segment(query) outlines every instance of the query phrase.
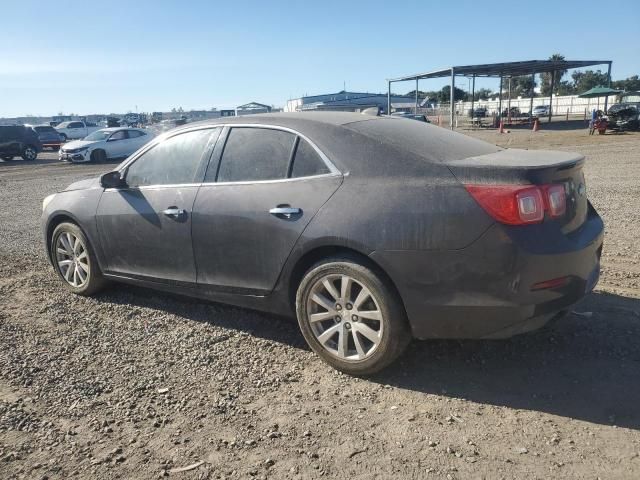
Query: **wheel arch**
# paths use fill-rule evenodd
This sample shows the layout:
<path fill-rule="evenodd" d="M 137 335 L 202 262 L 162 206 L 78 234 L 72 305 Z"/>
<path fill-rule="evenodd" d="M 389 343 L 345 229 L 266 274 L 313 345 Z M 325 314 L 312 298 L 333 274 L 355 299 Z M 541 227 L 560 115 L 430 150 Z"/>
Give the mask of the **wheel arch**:
<path fill-rule="evenodd" d="M 47 224 L 46 230 L 46 234 L 45 241 L 46 239 L 47 256 L 51 261 L 51 241 L 53 233 L 56 227 L 62 223 L 69 222 L 67 223 L 72 223 L 78 227 L 83 233 L 89 242 L 89 238 L 86 233 L 86 232 L 75 217 L 67 212 L 60 212 L 51 216 Z"/>
<path fill-rule="evenodd" d="M 402 309 L 406 311 L 402 297 L 392 278 L 379 263 L 373 260 L 370 256 L 355 248 L 334 244 L 332 245 L 324 245 L 315 247 L 306 252 L 297 259 L 289 272 L 288 276 L 287 291 L 288 295 L 287 299 L 290 306 L 295 311 L 296 294 L 299 285 L 305 273 L 315 264 L 327 258 L 338 256 L 344 256 L 359 262 L 372 270 L 381 277 L 386 284 L 388 284 L 400 302 Z"/>

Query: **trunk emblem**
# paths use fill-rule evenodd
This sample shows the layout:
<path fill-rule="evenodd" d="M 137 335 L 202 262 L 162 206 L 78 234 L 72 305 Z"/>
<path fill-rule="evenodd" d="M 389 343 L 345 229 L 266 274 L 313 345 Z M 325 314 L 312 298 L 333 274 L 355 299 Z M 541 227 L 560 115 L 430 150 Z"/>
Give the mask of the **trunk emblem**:
<path fill-rule="evenodd" d="M 584 183 L 581 183 L 578 185 L 577 192 L 580 196 L 585 196 L 586 192 L 586 187 Z"/>

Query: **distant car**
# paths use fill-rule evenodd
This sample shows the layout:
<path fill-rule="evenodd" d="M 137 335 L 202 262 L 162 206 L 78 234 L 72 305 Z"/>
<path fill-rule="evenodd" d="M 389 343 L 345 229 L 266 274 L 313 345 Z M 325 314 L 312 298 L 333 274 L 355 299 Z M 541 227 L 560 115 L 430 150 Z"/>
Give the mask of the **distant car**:
<path fill-rule="evenodd" d="M 621 103 L 612 105 L 608 110 L 609 128 L 623 130 L 638 130 L 640 127 L 640 102 L 630 102 L 628 103 Z"/>
<path fill-rule="evenodd" d="M 99 130 L 89 135 L 82 140 L 73 141 L 66 144 L 60 149 L 59 158 L 61 161 L 78 162 L 94 162 L 99 163 L 106 160 L 126 158 L 152 139 L 154 135 L 142 129 L 117 127 Z"/>
<path fill-rule="evenodd" d="M 487 116 L 487 111 L 486 107 L 475 107 L 474 109 L 470 109 L 469 112 L 469 116 L 473 118 L 483 118 Z"/>
<path fill-rule="evenodd" d="M 550 106 L 548 105 L 540 105 L 533 108 L 532 115 L 534 117 L 544 117 L 549 115 L 550 113 Z"/>
<path fill-rule="evenodd" d="M 42 145 L 35 130 L 30 127 L 22 125 L 12 125 L 8 126 L 0 126 L 0 158 L 6 161 L 14 160 L 13 157 L 20 156 L 25 160 L 31 161 L 37 158 L 38 153 L 42 151 Z"/>
<path fill-rule="evenodd" d="M 100 128 L 97 124 L 89 122 L 75 121 L 67 121 L 59 124 L 56 128 L 59 134 L 63 137 L 63 141 L 75 139 L 81 139 Z"/>
<path fill-rule="evenodd" d="M 61 135 L 57 131 L 56 129 L 51 126 L 47 125 L 37 125 L 31 128 L 36 131 L 43 148 L 50 148 L 56 151 L 59 149 L 63 142 Z"/>
<path fill-rule="evenodd" d="M 391 114 L 391 116 L 395 117 L 406 118 L 415 120 L 427 123 L 431 123 L 430 122 L 426 116 L 422 114 L 414 114 L 410 112 L 396 112 Z"/>

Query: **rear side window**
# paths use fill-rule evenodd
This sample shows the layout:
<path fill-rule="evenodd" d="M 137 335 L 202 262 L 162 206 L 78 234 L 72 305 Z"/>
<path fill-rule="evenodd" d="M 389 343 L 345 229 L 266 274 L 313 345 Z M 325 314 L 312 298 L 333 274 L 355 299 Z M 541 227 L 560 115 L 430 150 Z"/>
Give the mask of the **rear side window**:
<path fill-rule="evenodd" d="M 82 128 L 83 126 L 84 125 L 80 122 L 71 122 L 68 127 L 69 128 Z"/>
<path fill-rule="evenodd" d="M 217 182 L 249 181 L 281 179 L 286 178 L 289 161 L 295 139 L 295 135 L 286 131 L 258 128 L 242 127 L 244 128 L 232 128 L 227 139 L 224 149 L 218 175 Z"/>
<path fill-rule="evenodd" d="M 174 136 L 160 143 L 146 152 L 127 168 L 126 181 L 129 186 L 163 185 L 193 183 L 199 167 L 202 156 L 206 149 L 209 140 L 212 134 L 219 135 L 219 129 L 207 129 L 188 132 Z"/>
<path fill-rule="evenodd" d="M 128 131 L 129 135 L 129 138 L 136 138 L 145 135 L 145 133 L 141 131 L 137 130 L 130 130 Z"/>
<path fill-rule="evenodd" d="M 121 130 L 113 133 L 109 138 L 109 140 L 123 140 L 128 138 L 128 134 L 126 130 Z"/>
<path fill-rule="evenodd" d="M 3 127 L 0 127 L 0 137 L 4 140 L 19 140 L 23 138 L 24 127 L 18 126 L 7 126 Z"/>
<path fill-rule="evenodd" d="M 325 174 L 330 172 L 327 166 L 315 149 L 305 140 L 300 138 L 296 151 L 293 164 L 291 175 L 292 178 Z"/>

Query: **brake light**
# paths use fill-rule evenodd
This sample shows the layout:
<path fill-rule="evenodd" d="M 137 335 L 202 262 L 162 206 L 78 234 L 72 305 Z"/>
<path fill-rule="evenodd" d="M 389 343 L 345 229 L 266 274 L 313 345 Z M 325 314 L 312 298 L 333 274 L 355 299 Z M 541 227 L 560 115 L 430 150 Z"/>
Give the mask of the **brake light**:
<path fill-rule="evenodd" d="M 538 186 L 504 185 L 476 185 L 465 185 L 466 189 L 482 207 L 486 211 L 496 220 L 502 223 L 512 225 L 522 225 L 540 223 L 544 218 L 545 210 L 552 217 L 558 217 L 564 214 L 566 209 L 566 198 L 563 184 L 554 184 Z"/>
<path fill-rule="evenodd" d="M 558 217 L 564 215 L 566 208 L 566 197 L 564 185 L 560 184 L 553 184 L 544 186 L 546 203 L 547 203 L 546 207 L 551 217 Z"/>

